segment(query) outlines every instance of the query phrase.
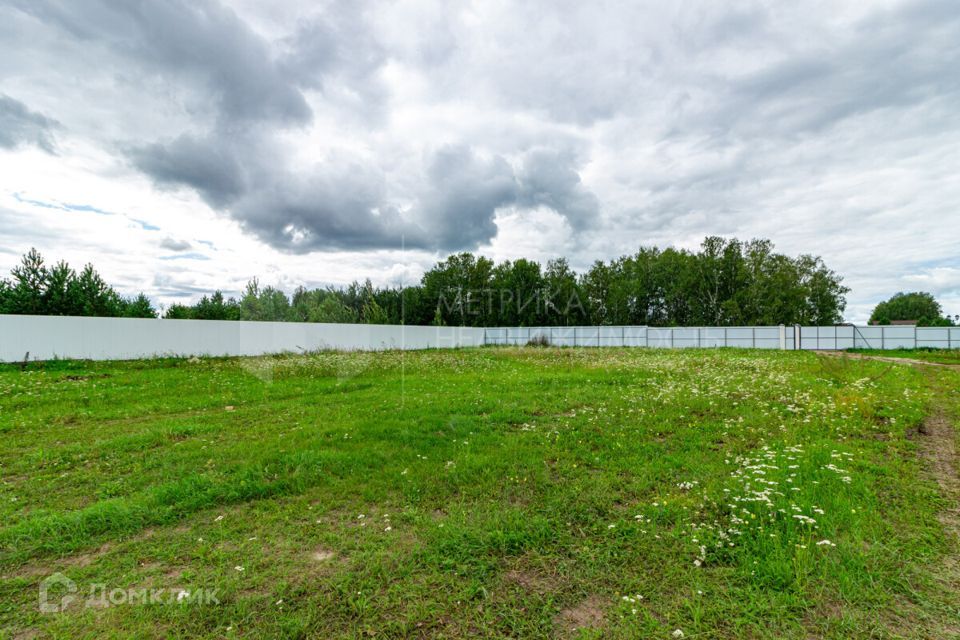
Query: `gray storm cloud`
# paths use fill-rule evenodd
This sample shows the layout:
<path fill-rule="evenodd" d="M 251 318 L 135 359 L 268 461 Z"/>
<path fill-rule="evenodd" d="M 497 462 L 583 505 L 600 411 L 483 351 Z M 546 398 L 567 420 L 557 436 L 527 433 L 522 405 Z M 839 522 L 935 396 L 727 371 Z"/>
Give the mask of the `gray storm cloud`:
<path fill-rule="evenodd" d="M 280 250 L 298 253 L 328 249 L 374 249 L 400 246 L 444 250 L 470 249 L 496 236 L 495 214 L 501 206 L 550 206 L 580 227 L 598 210 L 596 198 L 584 190 L 570 157 L 540 149 L 518 160 L 517 170 L 499 154 L 484 160 L 466 145 L 447 145 L 432 153 L 421 173 L 422 185 L 407 193 L 392 193 L 382 167 L 344 154 L 331 154 L 327 162 L 308 165 L 288 163 L 275 148 L 274 134 L 307 126 L 314 117 L 305 95 L 312 90 L 333 100 L 341 99 L 375 119 L 386 106 L 385 88 L 375 75 L 388 57 L 358 12 L 346 4 L 339 13 L 303 21 L 277 48 L 249 28 L 233 11 L 211 0 L 196 2 L 93 2 L 82 7 L 76 3 L 44 1 L 19 4 L 23 11 L 68 36 L 97 43 L 115 56 L 130 56 L 176 85 L 198 93 L 209 114 L 205 131 L 183 133 L 171 139 L 129 144 L 124 148 L 129 161 L 162 188 L 188 187 L 196 191 L 209 205 L 230 215 L 256 236 Z M 402 214 L 394 202 L 397 198 L 413 202 Z"/>
<path fill-rule="evenodd" d="M 960 135 L 960 12 L 953 0 L 897 0 L 880 4 L 841 0 L 804 5 L 775 1 L 594 4 L 571 2 L 440 4 L 426 0 L 289 2 L 275 7 L 241 0 L 8 0 L 0 3 L 0 81 L 0 150 L 64 152 L 70 144 L 96 146 L 118 164 L 109 171 L 147 177 L 157 191 L 184 190 L 275 249 L 292 254 L 409 248 L 437 252 L 493 246 L 506 221 L 534 220 L 544 208 L 560 217 L 567 246 L 543 248 L 582 266 L 648 244 L 692 246 L 708 233 L 771 237 L 784 252 L 821 251 L 834 268 L 849 275 L 854 310 L 859 290 L 871 298 L 885 293 L 898 273 L 960 298 L 955 240 L 960 229 L 957 149 Z"/>
<path fill-rule="evenodd" d="M 55 144 L 52 132 L 60 126 L 58 122 L 39 113 L 32 111 L 23 103 L 7 95 L 0 94 L 0 148 L 13 149 L 23 146 L 34 145 L 51 154 L 56 153 Z"/>

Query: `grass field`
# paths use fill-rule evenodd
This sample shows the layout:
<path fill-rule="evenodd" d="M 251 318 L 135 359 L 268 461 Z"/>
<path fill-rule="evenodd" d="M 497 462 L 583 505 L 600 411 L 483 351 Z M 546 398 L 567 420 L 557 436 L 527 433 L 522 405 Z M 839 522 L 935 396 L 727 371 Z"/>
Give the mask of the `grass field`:
<path fill-rule="evenodd" d="M 383 638 L 406 637 L 759 638 L 944 638 L 960 632 L 960 575 L 950 479 L 955 430 L 931 449 L 925 416 L 956 423 L 960 372 L 879 362 L 822 358 L 810 353 L 725 350 L 486 348 L 476 350 L 98 363 L 55 362 L 0 371 L 0 637 Z M 55 571 L 74 581 L 78 589 L 62 613 L 40 613 L 37 585 Z M 141 602 L 151 589 L 160 594 L 154 603 Z M 57 604 L 63 584 L 49 598 Z"/>

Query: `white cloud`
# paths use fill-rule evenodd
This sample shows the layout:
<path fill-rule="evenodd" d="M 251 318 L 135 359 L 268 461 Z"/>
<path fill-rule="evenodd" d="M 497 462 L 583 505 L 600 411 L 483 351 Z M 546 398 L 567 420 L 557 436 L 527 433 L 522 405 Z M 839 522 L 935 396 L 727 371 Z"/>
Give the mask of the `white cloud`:
<path fill-rule="evenodd" d="M 929 289 L 960 313 L 958 148 L 960 136 L 960 14 L 951 0 L 797 3 L 765 2 L 651 4 L 481 1 L 454 5 L 436 1 L 287 3 L 278 8 L 247 0 L 124 3 L 17 0 L 0 7 L 0 80 L 4 87 L 0 120 L 9 124 L 0 140 L 0 270 L 7 270 L 29 246 L 79 265 L 89 260 L 128 293 L 141 289 L 165 302 L 219 287 L 236 291 L 254 274 L 270 285 L 410 281 L 447 249 L 480 248 L 497 258 L 568 256 L 577 268 L 650 244 L 693 248 L 706 234 L 771 238 L 785 253 L 818 253 L 852 286 L 848 318 L 863 321 L 873 303 L 901 289 Z"/>

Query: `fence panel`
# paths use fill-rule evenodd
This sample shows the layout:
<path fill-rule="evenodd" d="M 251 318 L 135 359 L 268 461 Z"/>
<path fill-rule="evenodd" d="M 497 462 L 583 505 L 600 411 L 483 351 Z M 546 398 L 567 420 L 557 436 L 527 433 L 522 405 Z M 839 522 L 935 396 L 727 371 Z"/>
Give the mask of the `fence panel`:
<path fill-rule="evenodd" d="M 623 346 L 636 347 L 643 347 L 647 346 L 649 328 L 642 326 L 628 326 L 622 327 L 623 331 Z"/>
<path fill-rule="evenodd" d="M 838 326 L 834 328 L 836 333 L 835 344 L 835 348 L 841 350 L 854 348 L 855 328 L 852 326 Z"/>
<path fill-rule="evenodd" d="M 813 326 L 799 326 L 800 334 L 800 349 L 805 350 L 814 350 L 819 349 L 819 327 Z"/>
<path fill-rule="evenodd" d="M 576 327 L 575 338 L 577 346 L 586 347 L 592 347 L 599 346 L 599 327 L 585 327 Z"/>
<path fill-rule="evenodd" d="M 855 337 L 854 344 L 855 348 L 864 349 L 883 349 L 883 327 L 877 326 L 857 326 L 855 332 Z"/>
<path fill-rule="evenodd" d="M 780 327 L 752 327 L 750 328 L 752 334 L 751 338 L 754 348 L 777 349 L 781 349 L 780 331 Z M 786 328 L 784 328 L 784 342 L 783 347 L 785 350 L 788 346 L 788 342 L 786 334 Z"/>
<path fill-rule="evenodd" d="M 516 327 L 507 329 L 507 343 L 515 346 L 524 345 L 529 341 L 530 333 L 530 329 L 527 327 Z"/>
<path fill-rule="evenodd" d="M 756 328 L 752 327 L 729 327 L 725 329 L 725 335 L 724 346 L 743 348 L 754 348 L 756 341 Z"/>
<path fill-rule="evenodd" d="M 918 327 L 916 336 L 917 340 L 916 347 L 951 348 L 950 329 L 945 327 Z"/>
<path fill-rule="evenodd" d="M 551 333 L 551 343 L 558 346 L 576 346 L 575 327 L 553 327 Z"/>
<path fill-rule="evenodd" d="M 492 345 L 502 345 L 506 344 L 507 334 L 507 328 L 485 328 L 485 344 Z"/>
<path fill-rule="evenodd" d="M 623 341 L 623 328 L 618 326 L 598 327 L 598 346 L 611 347 L 620 347 L 624 346 Z"/>
<path fill-rule="evenodd" d="M 662 328 L 648 327 L 646 330 L 646 346 L 657 348 L 671 348 L 675 346 L 673 339 L 674 333 L 672 328 Z"/>
<path fill-rule="evenodd" d="M 893 349 L 904 348 L 906 349 L 915 348 L 916 344 L 915 327 L 909 326 L 887 326 L 882 328 L 883 340 L 882 338 L 883 349 Z"/>
<path fill-rule="evenodd" d="M 671 329 L 672 337 L 672 346 L 675 348 L 691 348 L 701 346 L 700 341 L 699 328 L 675 327 Z"/>
<path fill-rule="evenodd" d="M 817 335 L 816 349 L 823 350 L 836 350 L 837 346 L 837 342 L 836 327 L 830 326 L 829 327 L 823 326 L 821 327 L 816 327 Z"/>

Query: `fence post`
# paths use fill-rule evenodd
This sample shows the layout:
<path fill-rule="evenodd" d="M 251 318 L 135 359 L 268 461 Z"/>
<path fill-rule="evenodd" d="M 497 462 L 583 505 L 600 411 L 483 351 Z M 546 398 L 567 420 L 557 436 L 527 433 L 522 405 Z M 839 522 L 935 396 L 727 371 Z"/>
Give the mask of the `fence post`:
<path fill-rule="evenodd" d="M 782 323 L 779 327 L 779 346 L 780 350 L 785 350 L 786 348 L 785 326 Z"/>
<path fill-rule="evenodd" d="M 625 327 L 621 326 L 621 347 L 625 347 L 626 346 L 625 341 Z"/>
<path fill-rule="evenodd" d="M 885 327 L 881 326 L 881 348 L 882 350 L 886 350 L 885 341 Z"/>
<path fill-rule="evenodd" d="M 671 349 L 675 348 L 674 337 L 674 328 L 670 326 L 669 330 L 670 334 L 670 347 Z"/>
<path fill-rule="evenodd" d="M 913 348 L 916 349 L 918 340 L 917 335 L 917 327 L 918 326 L 914 325 L 914 341 Z"/>

